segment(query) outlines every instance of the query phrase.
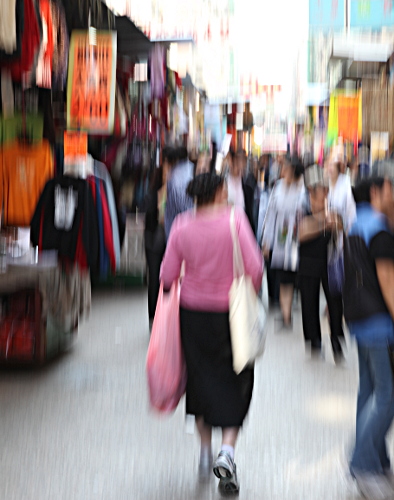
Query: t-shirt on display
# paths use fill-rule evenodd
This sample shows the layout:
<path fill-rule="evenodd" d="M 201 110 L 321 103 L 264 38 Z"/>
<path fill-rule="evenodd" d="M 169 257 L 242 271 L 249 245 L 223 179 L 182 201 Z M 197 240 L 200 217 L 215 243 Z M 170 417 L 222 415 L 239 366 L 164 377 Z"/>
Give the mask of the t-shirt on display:
<path fill-rule="evenodd" d="M 0 152 L 0 206 L 4 201 L 4 224 L 15 226 L 29 226 L 40 196 L 47 181 L 53 177 L 54 173 L 54 167 L 53 156 L 48 142 L 44 140 L 36 145 L 27 146 L 17 142 L 12 143 L 4 147 Z"/>

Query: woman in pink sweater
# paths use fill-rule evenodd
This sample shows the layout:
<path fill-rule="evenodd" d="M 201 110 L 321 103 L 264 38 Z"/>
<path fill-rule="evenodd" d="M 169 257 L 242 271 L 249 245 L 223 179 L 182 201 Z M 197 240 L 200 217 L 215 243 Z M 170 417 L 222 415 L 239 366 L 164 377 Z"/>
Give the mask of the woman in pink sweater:
<path fill-rule="evenodd" d="M 196 200 L 197 210 L 184 213 L 176 218 L 172 228 L 162 266 L 161 276 L 165 289 L 169 289 L 174 280 L 178 279 L 183 261 L 185 265 L 185 274 L 182 280 L 180 301 L 181 333 L 188 373 L 188 381 L 186 391 L 186 413 L 196 417 L 196 423 L 201 439 L 201 449 L 199 471 L 201 480 L 207 478 L 212 468 L 216 476 L 220 478 L 219 487 L 223 493 L 236 493 L 239 488 L 234 460 L 234 449 L 239 431 L 248 412 L 253 390 L 254 373 L 252 368 L 245 369 L 239 376 L 233 371 L 229 319 L 229 292 L 233 279 L 233 246 L 230 228 L 230 209 L 227 204 L 227 191 L 223 179 L 215 174 L 206 173 L 197 176 L 188 186 L 188 194 Z M 261 256 L 247 218 L 242 210 L 235 210 L 235 219 L 246 273 L 252 277 L 256 292 L 261 286 L 263 268 Z M 212 427 L 222 427 L 222 448 L 217 459 L 213 464 L 211 445 Z"/>

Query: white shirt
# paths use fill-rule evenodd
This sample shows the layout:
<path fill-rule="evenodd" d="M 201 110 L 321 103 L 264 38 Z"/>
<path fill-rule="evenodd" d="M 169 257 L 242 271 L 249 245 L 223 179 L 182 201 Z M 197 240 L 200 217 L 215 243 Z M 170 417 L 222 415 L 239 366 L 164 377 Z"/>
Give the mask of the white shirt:
<path fill-rule="evenodd" d="M 272 250 L 271 268 L 295 271 L 298 264 L 298 255 L 293 255 L 293 249 L 298 246 L 297 233 L 297 228 L 298 220 L 303 204 L 305 197 L 305 188 L 303 183 L 297 182 L 287 185 L 285 181 L 282 179 L 278 180 L 271 194 L 268 204 L 263 237 L 262 246 Z"/>
<path fill-rule="evenodd" d="M 228 175 L 227 183 L 228 191 L 228 200 L 229 204 L 245 209 L 245 203 L 243 190 L 242 185 L 242 177 L 235 177 Z"/>
<path fill-rule="evenodd" d="M 352 192 L 350 178 L 346 175 L 340 174 L 334 187 L 330 183 L 328 198 L 328 208 L 338 213 L 342 218 L 345 232 L 348 232 L 355 220 L 356 216 L 356 206 Z"/>

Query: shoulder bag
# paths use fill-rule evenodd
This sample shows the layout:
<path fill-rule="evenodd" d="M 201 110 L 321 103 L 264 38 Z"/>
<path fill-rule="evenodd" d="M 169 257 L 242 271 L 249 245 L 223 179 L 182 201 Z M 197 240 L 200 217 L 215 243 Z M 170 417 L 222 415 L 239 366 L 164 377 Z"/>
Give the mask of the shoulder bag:
<path fill-rule="evenodd" d="M 244 265 L 238 235 L 235 224 L 234 209 L 233 207 L 230 217 L 230 222 L 233 245 L 233 280 L 229 295 L 229 315 L 233 362 L 233 369 L 238 374 L 242 372 L 247 366 L 252 366 L 257 358 L 264 353 L 266 334 L 267 314 L 262 302 L 255 291 L 251 277 L 245 274 Z"/>

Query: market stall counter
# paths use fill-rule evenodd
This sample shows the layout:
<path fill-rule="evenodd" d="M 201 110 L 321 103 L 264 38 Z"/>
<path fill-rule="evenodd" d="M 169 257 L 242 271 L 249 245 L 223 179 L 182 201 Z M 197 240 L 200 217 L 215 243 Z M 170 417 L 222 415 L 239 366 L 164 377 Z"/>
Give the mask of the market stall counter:
<path fill-rule="evenodd" d="M 72 310 L 73 306 L 72 302 L 66 302 L 66 294 L 64 284 L 64 271 L 59 268 L 56 252 L 43 252 L 40 256 L 34 255 L 32 250 L 32 254 L 19 258 L 7 257 L 7 263 L 0 276 L 0 364 L 42 364 L 53 357 L 71 346 L 77 332 L 78 320 Z M 59 298 L 59 293 L 63 293 L 63 314 L 56 315 L 58 306 L 56 302 Z M 90 301 L 90 288 L 88 293 Z"/>

